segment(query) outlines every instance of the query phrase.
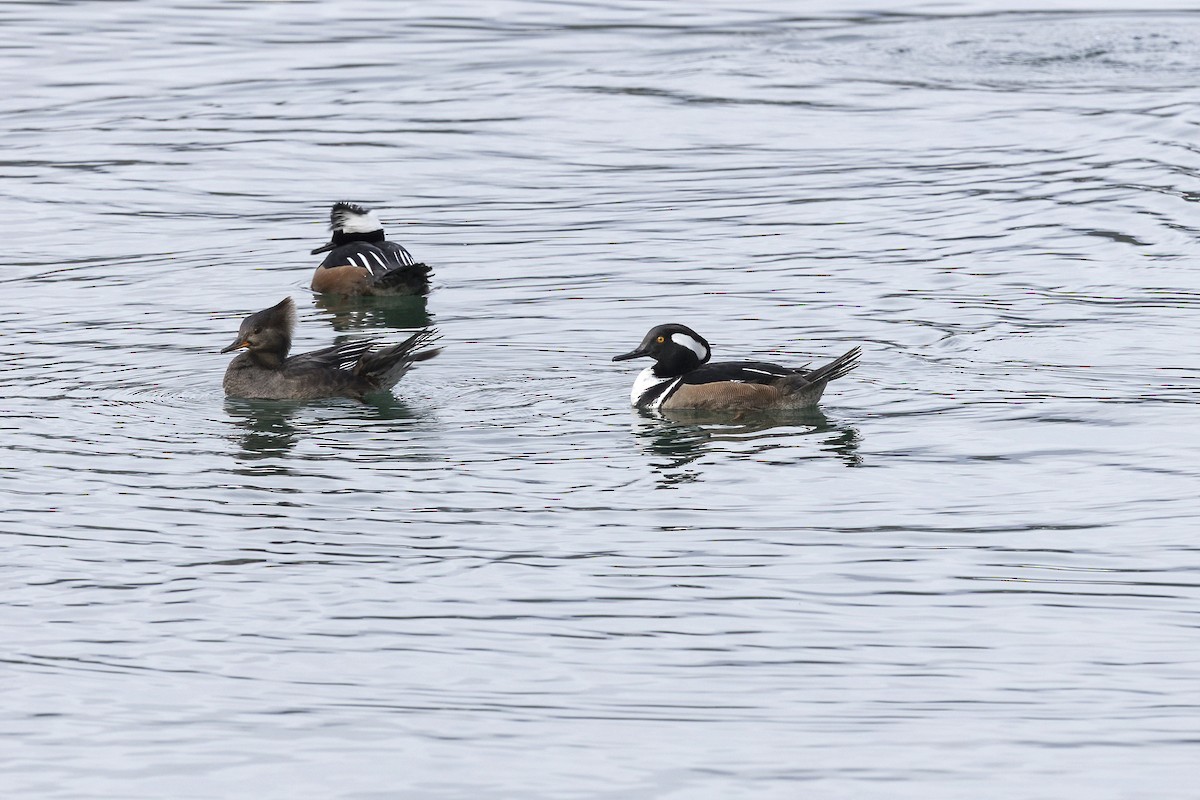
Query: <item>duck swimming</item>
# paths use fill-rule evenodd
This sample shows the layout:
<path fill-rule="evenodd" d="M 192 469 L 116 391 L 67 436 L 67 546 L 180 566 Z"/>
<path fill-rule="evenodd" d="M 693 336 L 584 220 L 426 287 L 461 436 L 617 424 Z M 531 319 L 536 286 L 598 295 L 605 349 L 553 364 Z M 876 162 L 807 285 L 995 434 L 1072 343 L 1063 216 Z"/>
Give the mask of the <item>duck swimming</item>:
<path fill-rule="evenodd" d="M 440 349 L 421 349 L 437 339 L 436 331 L 429 329 L 420 331 L 399 344 L 377 348 L 372 340 L 354 341 L 288 357 L 296 319 L 294 302 L 289 296 L 276 305 L 248 316 L 241 324 L 235 341 L 220 352 L 226 353 L 245 348 L 227 367 L 223 382 L 226 393 L 234 397 L 256 399 L 293 399 L 302 400 L 333 397 L 347 397 L 361 400 L 371 395 L 387 392 L 398 382 L 414 363 L 434 358 Z"/>
<path fill-rule="evenodd" d="M 631 392 L 631 402 L 634 407 L 652 410 L 697 410 L 720 411 L 794 409 L 815 407 L 828 383 L 847 374 L 857 366 L 861 351 L 855 347 L 822 367 L 810 370 L 806 367 L 790 368 L 768 363 L 747 361 L 710 363 L 711 351 L 708 341 L 688 327 L 680 324 L 666 324 L 653 327 L 634 351 L 613 357 L 613 362 L 645 357 L 653 358 L 655 363 L 638 374 Z"/>
<path fill-rule="evenodd" d="M 431 268 L 419 262 L 400 244 L 386 239 L 383 225 L 373 211 L 348 202 L 337 202 L 332 206 L 330 214 L 331 242 L 313 250 L 312 255 L 329 252 L 313 274 L 311 289 L 317 293 L 353 296 L 407 296 L 428 294 Z"/>

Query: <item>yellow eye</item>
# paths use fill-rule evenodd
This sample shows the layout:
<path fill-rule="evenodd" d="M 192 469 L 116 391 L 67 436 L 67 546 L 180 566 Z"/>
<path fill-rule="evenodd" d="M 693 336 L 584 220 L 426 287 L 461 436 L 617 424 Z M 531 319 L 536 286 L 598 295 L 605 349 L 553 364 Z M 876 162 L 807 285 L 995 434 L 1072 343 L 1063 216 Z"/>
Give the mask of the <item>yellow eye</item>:
<path fill-rule="evenodd" d="M 665 342 L 665 337 L 663 336 L 658 336 L 657 339 L 657 343 L 661 343 L 660 344 Z"/>

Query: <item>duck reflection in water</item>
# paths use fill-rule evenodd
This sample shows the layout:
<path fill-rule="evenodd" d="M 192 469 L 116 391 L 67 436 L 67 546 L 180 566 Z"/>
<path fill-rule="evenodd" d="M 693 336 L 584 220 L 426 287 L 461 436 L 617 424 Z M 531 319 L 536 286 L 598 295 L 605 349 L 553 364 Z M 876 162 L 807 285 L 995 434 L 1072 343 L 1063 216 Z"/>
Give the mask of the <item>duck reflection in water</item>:
<path fill-rule="evenodd" d="M 427 298 L 423 296 L 371 297 L 327 295 L 314 295 L 314 305 L 328 316 L 335 331 L 357 331 L 364 328 L 393 329 L 425 328 L 431 324 L 431 317 L 427 310 Z"/>
<path fill-rule="evenodd" d="M 340 427 L 348 418 L 368 417 L 379 420 L 406 420 L 419 416 L 409 406 L 390 394 L 379 394 L 362 401 L 331 400 L 323 402 L 226 398 L 225 410 L 238 428 L 230 438 L 240 446 L 242 458 L 249 461 L 265 460 L 285 455 L 302 439 L 313 439 L 315 429 L 323 428 L 327 421 Z M 281 465 L 276 471 L 282 474 L 288 472 L 288 468 Z M 305 418 L 297 420 L 302 411 Z"/>
<path fill-rule="evenodd" d="M 662 486 L 697 481 L 701 476 L 698 470 L 686 468 L 709 452 L 723 452 L 736 459 L 771 460 L 788 463 L 811 458 L 836 457 L 849 467 L 863 466 L 860 452 L 861 436 L 855 427 L 831 419 L 819 408 L 785 412 L 746 412 L 733 416 L 701 411 L 639 412 L 633 431 L 647 452 L 667 459 L 653 464 L 662 474 Z M 791 458 L 783 453 L 796 451 L 802 444 L 806 450 Z M 816 453 L 808 447 L 814 441 Z"/>
<path fill-rule="evenodd" d="M 238 427 L 236 441 L 240 444 L 243 457 L 249 460 L 256 460 L 276 457 L 286 454 L 296 443 L 299 432 L 291 420 L 303 404 L 293 401 L 246 400 L 228 397 L 225 402 L 225 410 Z"/>

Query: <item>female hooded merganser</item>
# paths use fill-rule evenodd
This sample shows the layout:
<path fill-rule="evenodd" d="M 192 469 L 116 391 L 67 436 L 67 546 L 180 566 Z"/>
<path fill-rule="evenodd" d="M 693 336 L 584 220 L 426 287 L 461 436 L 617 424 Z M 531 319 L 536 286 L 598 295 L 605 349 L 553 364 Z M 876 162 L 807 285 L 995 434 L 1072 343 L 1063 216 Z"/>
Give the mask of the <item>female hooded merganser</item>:
<path fill-rule="evenodd" d="M 665 324 L 651 329 L 636 350 L 612 358 L 619 361 L 649 356 L 655 359 L 655 364 L 642 371 L 636 379 L 631 394 L 631 402 L 635 407 L 653 410 L 677 410 L 684 409 L 717 411 L 791 409 L 809 408 L 817 404 L 828 382 L 845 375 L 857 366 L 860 350 L 858 346 L 818 369 L 790 368 L 762 362 L 734 362 L 708 363 L 711 356 L 709 342 L 688 327 L 678 324 Z"/>
<path fill-rule="evenodd" d="M 227 353 L 244 347 L 248 351 L 238 355 L 228 366 L 222 383 L 229 396 L 257 399 L 311 399 L 342 396 L 359 399 L 391 389 L 415 362 L 427 360 L 440 353 L 438 349 L 414 351 L 436 340 L 436 332 L 428 329 L 419 332 L 397 345 L 373 349 L 375 342 L 368 340 L 349 342 L 298 355 L 288 357 L 295 321 L 295 305 L 289 296 L 276 305 L 248 316 L 241 324 L 236 341 L 220 352 Z"/>
<path fill-rule="evenodd" d="M 332 240 L 327 244 L 313 250 L 312 255 L 331 251 L 314 272 L 311 287 L 314 292 L 344 295 L 369 295 L 380 296 L 423 295 L 429 291 L 430 266 L 420 263 L 400 244 L 386 240 L 382 224 L 373 211 L 351 203 L 339 202 L 333 205 L 330 213 Z"/>

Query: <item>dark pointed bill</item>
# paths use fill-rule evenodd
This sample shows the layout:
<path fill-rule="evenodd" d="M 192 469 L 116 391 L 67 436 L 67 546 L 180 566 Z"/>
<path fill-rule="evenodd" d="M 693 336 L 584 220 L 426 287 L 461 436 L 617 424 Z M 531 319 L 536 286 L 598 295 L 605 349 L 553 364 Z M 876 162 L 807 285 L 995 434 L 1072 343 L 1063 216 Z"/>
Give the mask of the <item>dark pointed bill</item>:
<path fill-rule="evenodd" d="M 612 358 L 612 361 L 622 361 L 634 359 L 650 355 L 645 348 L 639 348 L 627 353 Z"/>
<path fill-rule="evenodd" d="M 313 255 L 329 251 L 335 248 L 338 245 L 332 241 L 324 245 L 312 250 L 310 254 Z"/>
<path fill-rule="evenodd" d="M 228 353 L 246 346 L 249 343 L 240 338 L 232 344 L 224 348 L 219 352 L 223 353 Z"/>

